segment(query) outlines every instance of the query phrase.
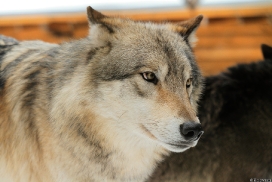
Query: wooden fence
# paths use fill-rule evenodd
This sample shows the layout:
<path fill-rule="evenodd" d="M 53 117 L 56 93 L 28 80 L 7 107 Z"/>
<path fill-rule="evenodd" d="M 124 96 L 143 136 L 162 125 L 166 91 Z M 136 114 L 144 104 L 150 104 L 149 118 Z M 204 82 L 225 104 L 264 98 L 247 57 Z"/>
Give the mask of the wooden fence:
<path fill-rule="evenodd" d="M 199 40 L 195 48 L 195 52 L 197 59 L 199 65 L 205 75 L 210 75 L 218 73 L 230 66 L 239 63 L 244 63 L 261 60 L 262 56 L 260 49 L 260 44 L 265 43 L 272 46 L 272 6 L 261 6 L 249 7 L 242 6 L 238 7 L 216 8 L 200 8 L 195 10 L 183 9 L 153 10 L 113 11 L 101 11 L 108 15 L 117 15 L 131 18 L 137 20 L 161 22 L 162 21 L 171 21 L 173 22 L 185 20 L 196 16 L 199 14 L 203 14 L 205 18 L 200 27 L 197 34 Z M 34 15 L 0 17 L 0 34 L 11 36 L 20 40 L 27 40 L 40 39 L 48 42 L 59 43 L 63 41 L 85 37 L 88 33 L 88 25 L 85 13 L 74 13 L 72 14 Z"/>

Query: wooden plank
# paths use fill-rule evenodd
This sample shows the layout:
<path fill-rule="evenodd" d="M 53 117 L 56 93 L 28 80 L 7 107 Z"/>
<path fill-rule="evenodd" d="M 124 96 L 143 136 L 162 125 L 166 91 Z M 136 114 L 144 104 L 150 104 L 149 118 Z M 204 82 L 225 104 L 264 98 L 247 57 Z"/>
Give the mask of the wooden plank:
<path fill-rule="evenodd" d="M 69 40 L 72 38 L 69 36 L 58 36 L 47 30 L 49 29 L 45 26 L 19 26 L 17 27 L 11 27 L 3 29 L 0 30 L 0 34 L 1 34 L 15 38 L 19 40 L 42 40 L 48 42 L 54 43 L 58 43 Z"/>
<path fill-rule="evenodd" d="M 196 48 L 199 49 L 205 48 L 208 49 L 215 49 L 227 47 L 238 48 L 242 47 L 245 48 L 254 48 L 259 47 L 262 43 L 271 44 L 272 44 L 272 35 L 267 35 L 263 34 L 265 35 L 259 35 L 249 36 L 245 35 L 223 36 L 212 36 L 214 37 L 208 36 L 200 36 L 198 37 L 199 39 L 196 45 Z"/>
<path fill-rule="evenodd" d="M 243 25 L 234 27 L 228 26 L 224 26 L 224 29 L 222 29 L 222 26 L 214 26 L 200 27 L 197 33 L 199 40 L 197 47 L 204 47 L 211 48 L 219 46 L 220 47 L 229 45 L 234 46 L 245 46 L 247 47 L 253 45 L 258 45 L 261 43 L 270 43 L 272 40 L 271 35 L 272 37 L 272 26 L 261 26 L 257 24 L 255 25 Z M 0 27 L 0 33 L 18 38 L 18 34 L 21 30 L 26 34 L 30 34 L 26 37 L 32 39 L 34 38 L 38 39 L 42 37 L 39 36 L 39 31 L 44 31 L 43 29 L 50 31 L 50 26 L 48 27 L 44 25 L 34 25 L 32 26 L 20 26 L 12 27 L 14 26 L 4 27 Z M 88 23 L 83 23 L 81 24 L 77 24 L 73 25 L 73 34 L 76 38 L 85 37 L 88 32 Z M 36 28 L 37 34 L 32 31 L 28 32 L 31 28 L 23 28 L 28 27 Z"/>
<path fill-rule="evenodd" d="M 235 27 L 228 26 L 224 26 L 224 30 L 222 27 L 214 28 L 214 26 L 209 26 L 204 28 L 202 27 L 198 30 L 197 35 L 199 39 L 197 47 L 204 47 L 211 48 L 219 46 L 220 47 L 229 45 L 234 46 L 244 46 L 248 47 L 252 45 L 258 45 L 261 43 L 270 43 L 272 40 L 271 35 L 272 37 L 272 26 L 267 27 L 265 26 L 260 26 L 257 24 L 255 25 L 247 25 Z M 26 39 L 30 38 L 31 39 L 35 38 L 37 39 L 41 39 L 39 31 L 51 31 L 50 26 L 40 25 L 35 25 L 31 26 L 21 26 L 12 27 L 14 26 L 4 27 L 0 27 L 0 33 L 11 36 L 21 39 L 22 36 L 16 34 L 23 32 L 25 35 L 28 34 Z M 73 25 L 72 24 L 73 28 L 68 25 L 73 31 L 73 37 L 78 38 L 85 37 L 88 32 L 88 23 L 83 23 L 81 24 L 77 24 Z M 57 29 L 65 35 L 65 29 L 61 30 L 62 24 L 56 26 L 58 26 L 61 28 Z M 34 28 L 38 32 L 34 33 Z M 29 27 L 25 29 L 24 27 Z"/>
<path fill-rule="evenodd" d="M 195 49 L 195 53 L 199 64 L 205 75 L 209 75 L 218 73 L 230 66 L 243 62 L 250 62 L 263 59 L 260 49 L 259 44 L 264 43 L 272 45 L 272 24 L 268 17 L 272 11 L 272 7 L 269 8 L 270 12 L 251 9 L 251 11 L 247 10 L 241 14 L 244 16 L 240 18 L 240 14 L 231 15 L 227 13 L 234 12 L 226 10 L 213 15 L 213 13 L 208 14 L 209 21 L 204 22 L 197 32 L 197 34 L 199 41 Z M 31 16 L 30 19 L 23 17 L 11 19 L 6 19 L 0 16 L 0 33 L 14 37 L 20 40 L 28 40 L 39 39 L 44 41 L 57 43 L 69 40 L 72 38 L 79 38 L 87 36 L 88 32 L 88 25 L 85 13 L 83 14 L 77 14 L 45 16 Z M 157 21 L 167 19 L 174 21 L 188 18 L 195 15 L 191 11 L 184 14 L 184 16 L 182 11 L 174 12 L 167 10 L 169 12 L 165 14 L 161 11 L 153 12 L 147 11 L 146 14 L 132 14 L 136 12 L 127 12 L 135 19 L 145 20 L 149 19 Z M 154 15 L 153 19 L 150 17 Z"/>
<path fill-rule="evenodd" d="M 272 4 L 268 4 L 267 6 L 249 6 L 227 7 L 229 8 L 223 7 L 210 8 L 204 7 L 193 10 L 187 9 L 157 9 L 137 10 L 101 11 L 106 14 L 115 16 L 118 15 L 137 20 L 154 21 L 163 21 L 168 20 L 175 21 L 182 20 L 194 17 L 202 13 L 205 17 L 210 19 L 215 18 L 226 18 L 235 17 L 233 18 L 242 17 L 253 17 L 266 15 L 269 16 L 272 14 Z M 46 24 L 54 22 L 56 23 L 61 22 L 66 22 L 75 23 L 77 22 L 81 23 L 83 22 L 87 22 L 86 12 L 82 13 L 57 14 L 43 15 L 32 15 L 10 16 L 4 16 L 0 17 L 0 26 L 7 26 L 12 25 L 16 26 L 21 25 L 25 25 Z"/>
<path fill-rule="evenodd" d="M 258 62 L 258 60 L 256 61 L 216 61 L 198 61 L 198 64 L 201 71 L 204 76 L 206 76 L 218 74 L 224 71 L 227 71 L 227 68 L 237 65 L 237 64 L 246 63 Z"/>
<path fill-rule="evenodd" d="M 76 23 L 80 23 L 84 22 L 87 23 L 87 15 L 84 13 L 71 13 L 67 14 L 56 14 L 36 15 L 30 15 L 10 16 L 4 16 L 0 17 L 0 26 L 8 26 L 13 25 L 13 26 L 32 25 L 40 25 L 52 23 L 61 23 L 65 22 Z"/>
<path fill-rule="evenodd" d="M 82 38 L 87 36 L 89 31 L 89 25 L 85 23 L 78 23 L 74 25 L 74 28 L 73 37 L 77 39 L 80 38 Z"/>
<path fill-rule="evenodd" d="M 87 23 L 81 23 L 83 24 L 78 23 L 73 25 L 74 24 L 60 23 L 45 25 L 32 25 L 16 26 L 0 27 L 0 34 L 13 37 L 19 40 L 32 40 L 37 39 L 49 42 L 58 43 L 68 40 L 82 38 L 87 36 L 89 28 Z"/>
<path fill-rule="evenodd" d="M 226 25 L 223 23 L 219 23 L 217 24 L 209 24 L 206 26 L 200 26 L 198 30 L 197 31 L 197 35 L 200 36 L 212 36 L 210 37 L 219 36 L 233 36 L 240 35 L 245 36 L 245 35 L 249 36 L 266 35 L 272 35 L 272 24 L 250 24 L 230 25 Z"/>
<path fill-rule="evenodd" d="M 246 6 L 245 5 L 232 7 L 230 6 L 226 8 L 227 7 L 200 7 L 196 9 L 193 10 L 185 8 L 181 9 L 156 10 L 153 10 L 153 11 L 149 9 L 145 10 L 137 10 L 131 11 L 133 10 L 117 11 L 112 11 L 104 12 L 109 15 L 114 15 L 118 14 L 121 16 L 129 17 L 130 18 L 140 20 L 151 20 L 155 21 L 168 20 L 181 20 L 191 18 L 200 14 L 201 14 L 208 18 L 215 18 L 236 17 L 234 18 L 241 17 L 254 17 L 266 14 L 271 16 L 272 12 L 272 3 L 271 3 L 266 6 L 262 5 Z"/>
<path fill-rule="evenodd" d="M 198 64 L 201 71 L 204 76 L 214 75 L 219 73 L 227 69 L 228 67 L 236 65 L 238 62 L 233 61 L 229 61 L 213 62 L 209 62 L 199 61 Z"/>
<path fill-rule="evenodd" d="M 196 48 L 195 51 L 195 53 L 197 60 L 202 61 L 215 61 L 219 62 L 223 60 L 226 61 L 241 61 L 239 62 L 248 61 L 252 61 L 262 59 L 262 54 L 260 49 L 258 45 L 256 48 L 245 48 L 241 47 L 240 49 L 228 47 L 228 48 L 208 49 L 200 49 Z"/>
<path fill-rule="evenodd" d="M 261 24 L 259 25 L 266 24 L 271 24 L 270 20 L 269 19 L 269 15 L 265 14 L 257 16 L 249 17 L 241 17 L 243 16 L 238 17 L 234 17 L 230 16 L 231 17 L 217 18 L 209 18 L 204 17 L 204 25 L 220 25 L 222 24 L 230 26 L 236 25 L 247 24 L 247 25 L 252 24 Z"/>

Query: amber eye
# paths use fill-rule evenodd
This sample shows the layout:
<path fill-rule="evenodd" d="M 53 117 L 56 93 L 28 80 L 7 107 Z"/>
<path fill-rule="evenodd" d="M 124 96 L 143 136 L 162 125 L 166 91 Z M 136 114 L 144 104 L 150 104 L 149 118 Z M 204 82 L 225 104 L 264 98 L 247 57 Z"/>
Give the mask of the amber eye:
<path fill-rule="evenodd" d="M 186 88 L 190 88 L 190 87 L 192 83 L 192 78 L 189 78 L 186 83 Z"/>
<path fill-rule="evenodd" d="M 142 75 L 142 76 L 144 80 L 148 81 L 149 82 L 153 82 L 151 83 L 157 84 L 158 80 L 156 76 L 153 72 L 145 72 L 140 74 Z"/>

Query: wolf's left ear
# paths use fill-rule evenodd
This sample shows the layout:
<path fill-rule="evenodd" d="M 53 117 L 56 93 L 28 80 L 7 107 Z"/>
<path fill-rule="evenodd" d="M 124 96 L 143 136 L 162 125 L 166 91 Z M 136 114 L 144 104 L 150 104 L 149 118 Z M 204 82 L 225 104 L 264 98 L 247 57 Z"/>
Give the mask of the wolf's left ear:
<path fill-rule="evenodd" d="M 196 30 L 199 26 L 204 16 L 200 15 L 195 18 L 185 21 L 181 22 L 177 24 L 176 25 L 175 31 L 177 31 L 183 38 L 184 36 L 184 40 L 189 42 L 189 44 L 193 46 L 194 44 L 197 40 L 196 35 L 195 37 L 195 32 Z"/>

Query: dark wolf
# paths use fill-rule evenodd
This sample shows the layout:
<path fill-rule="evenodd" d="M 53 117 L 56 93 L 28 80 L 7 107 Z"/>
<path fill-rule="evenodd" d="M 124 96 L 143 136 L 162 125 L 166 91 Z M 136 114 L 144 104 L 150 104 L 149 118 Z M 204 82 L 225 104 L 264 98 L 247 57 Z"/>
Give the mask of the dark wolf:
<path fill-rule="evenodd" d="M 90 35 L 83 39 L 61 44 L 51 44 L 40 41 L 18 41 L 4 37 L 0 37 L 1 41 L 0 50 L 0 64 L 1 68 L 0 85 L 0 175 L 1 181 L 99 181 L 143 181 L 148 178 L 156 166 L 170 151 L 181 152 L 195 146 L 203 132 L 197 116 L 197 102 L 202 89 L 202 77 L 195 61 L 191 45 L 194 41 L 194 32 L 202 20 L 202 16 L 177 24 L 166 23 L 162 24 L 136 21 L 115 17 L 108 17 L 88 7 L 88 18 L 90 25 Z"/>
<path fill-rule="evenodd" d="M 272 48 L 266 45 L 262 45 L 264 60 L 259 62 L 248 64 L 239 64 L 218 75 L 205 78 L 206 85 L 203 98 L 201 99 L 199 111 L 199 117 L 202 122 L 205 133 L 202 137 L 197 146 L 184 153 L 178 154 L 173 154 L 162 163 L 159 166 L 150 181 L 202 182 L 243 182 L 253 181 L 257 179 L 272 179 L 272 71 Z"/>

